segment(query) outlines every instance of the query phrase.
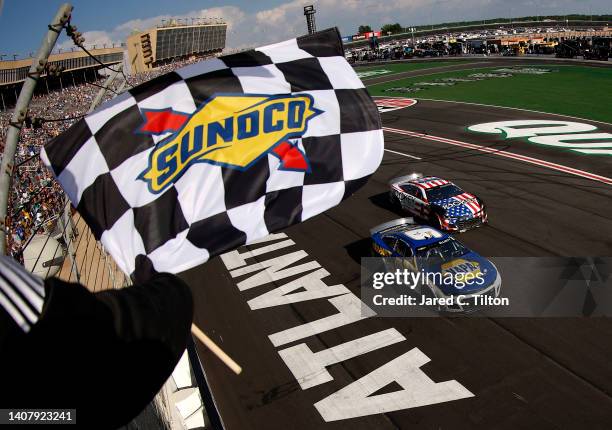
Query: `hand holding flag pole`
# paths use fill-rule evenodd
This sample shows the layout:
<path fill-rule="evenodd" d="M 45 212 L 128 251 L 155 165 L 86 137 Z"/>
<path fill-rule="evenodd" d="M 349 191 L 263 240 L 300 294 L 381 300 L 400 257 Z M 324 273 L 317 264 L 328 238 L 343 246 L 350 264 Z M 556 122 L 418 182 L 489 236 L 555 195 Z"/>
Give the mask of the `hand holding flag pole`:
<path fill-rule="evenodd" d="M 237 375 L 238 375 L 242 372 L 242 368 L 230 357 L 212 340 L 202 331 L 199 327 L 192 323 L 191 328 L 191 333 L 199 340 L 214 354 Z"/>

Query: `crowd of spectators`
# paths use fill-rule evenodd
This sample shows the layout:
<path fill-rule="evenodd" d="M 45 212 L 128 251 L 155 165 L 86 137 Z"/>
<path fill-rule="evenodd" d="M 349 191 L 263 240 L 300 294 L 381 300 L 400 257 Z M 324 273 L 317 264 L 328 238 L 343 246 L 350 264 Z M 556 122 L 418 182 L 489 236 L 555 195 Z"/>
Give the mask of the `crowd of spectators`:
<path fill-rule="evenodd" d="M 49 229 L 54 220 L 64 206 L 64 197 L 58 184 L 41 162 L 38 155 L 42 146 L 49 140 L 57 136 L 65 130 L 79 117 L 85 114 L 98 89 L 92 85 L 81 85 L 33 97 L 27 116 L 36 123 L 26 123 L 21 131 L 15 159 L 15 165 L 9 197 L 9 207 L 7 219 L 7 253 L 18 259 L 21 257 L 21 250 L 32 234 L 42 229 Z M 2 132 L 0 143 L 3 149 L 9 122 L 12 112 L 3 112 L 0 116 L 0 128 Z M 37 124 L 35 118 L 50 120 Z"/>
<path fill-rule="evenodd" d="M 65 209 L 67 203 L 61 188 L 39 158 L 40 149 L 46 142 L 60 134 L 86 113 L 104 81 L 105 77 L 101 75 L 96 82 L 69 87 L 33 97 L 27 116 L 35 123 L 28 123 L 22 128 L 16 154 L 6 223 L 7 231 L 7 254 L 21 261 L 23 248 L 33 234 L 51 231 L 59 214 Z M 200 61 L 203 57 L 193 57 L 163 66 L 150 72 L 127 76 L 126 89 L 193 62 Z M 0 112 L 0 154 L 3 153 L 9 123 L 12 112 Z M 107 92 L 107 99 L 114 96 L 113 92 Z M 34 118 L 43 118 L 41 123 Z"/>

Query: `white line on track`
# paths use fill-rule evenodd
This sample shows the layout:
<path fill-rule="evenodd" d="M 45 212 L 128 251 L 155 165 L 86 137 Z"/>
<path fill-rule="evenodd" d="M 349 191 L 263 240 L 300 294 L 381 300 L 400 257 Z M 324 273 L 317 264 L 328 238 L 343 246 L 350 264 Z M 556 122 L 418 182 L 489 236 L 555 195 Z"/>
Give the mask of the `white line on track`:
<path fill-rule="evenodd" d="M 412 158 L 417 160 L 421 160 L 422 158 L 412 155 L 396 151 L 387 149 L 385 149 L 385 151 L 399 155 L 406 157 Z"/>
<path fill-rule="evenodd" d="M 612 123 L 583 118 L 569 115 L 546 112 L 541 111 L 522 108 L 511 107 L 495 105 L 470 102 L 457 101 L 449 100 L 433 99 L 417 97 L 411 97 L 416 100 L 420 100 L 438 102 L 472 105 L 476 106 L 489 107 L 522 111 L 548 115 L 552 115 L 585 121 L 603 124 L 608 126 L 612 126 Z M 394 96 L 376 96 L 374 97 L 387 98 L 404 98 L 406 97 Z"/>
<path fill-rule="evenodd" d="M 494 148 L 431 135 L 399 129 L 383 127 L 384 131 L 432 141 L 439 142 L 462 147 L 494 155 L 512 159 L 539 166 L 540 167 L 563 172 L 609 185 L 612 185 L 612 178 L 610 178 L 581 170 L 566 166 L 531 157 L 511 152 L 500 150 Z"/>

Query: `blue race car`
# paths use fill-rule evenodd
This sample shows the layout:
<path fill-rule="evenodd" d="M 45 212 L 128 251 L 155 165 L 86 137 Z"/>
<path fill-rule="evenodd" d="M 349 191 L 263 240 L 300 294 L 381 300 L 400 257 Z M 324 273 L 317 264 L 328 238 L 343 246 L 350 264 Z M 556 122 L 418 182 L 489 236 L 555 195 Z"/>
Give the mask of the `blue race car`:
<path fill-rule="evenodd" d="M 463 190 L 455 184 L 447 180 L 432 176 L 424 177 L 420 174 L 415 174 L 394 178 L 389 183 L 390 189 L 389 196 L 392 204 L 413 215 L 425 220 L 434 227 L 441 230 L 462 232 L 482 225 L 487 222 L 487 212 L 484 202 L 478 197 Z"/>
<path fill-rule="evenodd" d="M 393 257 L 385 259 L 387 271 L 404 270 L 417 273 L 421 271 L 423 278 L 422 286 L 429 287 L 420 290 L 421 294 L 427 294 L 427 288 L 431 294 L 439 302 L 453 302 L 441 307 L 450 312 L 463 312 L 472 310 L 479 305 L 486 304 L 484 299 L 498 297 L 501 289 L 501 277 L 499 271 L 492 262 L 473 251 L 451 236 L 431 227 L 416 224 L 412 218 L 402 218 L 379 225 L 370 230 L 374 256 Z M 462 296 L 461 304 L 448 298 Z"/>

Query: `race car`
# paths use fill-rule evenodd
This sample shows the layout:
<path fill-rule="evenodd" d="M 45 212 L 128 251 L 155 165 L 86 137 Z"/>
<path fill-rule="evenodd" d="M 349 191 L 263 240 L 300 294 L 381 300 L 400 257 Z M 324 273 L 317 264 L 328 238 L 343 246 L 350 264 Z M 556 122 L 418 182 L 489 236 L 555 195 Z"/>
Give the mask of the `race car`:
<path fill-rule="evenodd" d="M 389 182 L 390 190 L 389 194 L 391 203 L 419 218 L 426 220 L 434 227 L 442 230 L 463 232 L 469 229 L 481 226 L 487 222 L 487 214 L 484 202 L 474 195 L 464 191 L 457 185 L 447 180 L 432 176 L 423 177 L 420 173 L 394 178 Z"/>
<path fill-rule="evenodd" d="M 402 218 L 376 226 L 370 230 L 373 255 L 388 258 L 384 259 L 386 270 L 393 272 L 397 270 L 422 273 L 424 282 L 414 292 L 421 295 L 427 294 L 436 298 L 446 300 L 447 304 L 441 307 L 449 312 L 466 312 L 474 310 L 483 302 L 483 295 L 494 299 L 499 296 L 501 288 L 501 275 L 493 263 L 470 249 L 450 235 L 428 226 L 419 225 L 411 218 Z M 447 299 L 462 295 L 461 304 Z"/>

